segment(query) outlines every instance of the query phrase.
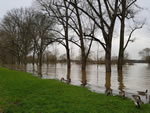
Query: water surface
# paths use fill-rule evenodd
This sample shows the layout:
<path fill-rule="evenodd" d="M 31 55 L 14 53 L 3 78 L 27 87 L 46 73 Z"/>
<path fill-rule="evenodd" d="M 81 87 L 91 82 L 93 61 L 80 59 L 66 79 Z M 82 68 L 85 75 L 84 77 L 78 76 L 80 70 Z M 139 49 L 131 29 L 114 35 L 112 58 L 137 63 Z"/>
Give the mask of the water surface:
<path fill-rule="evenodd" d="M 108 89 L 112 89 L 114 94 L 118 94 L 119 91 L 125 91 L 130 98 L 132 94 L 137 94 L 137 91 L 145 91 L 147 88 L 149 92 L 150 90 L 150 66 L 147 64 L 143 64 L 125 65 L 123 68 L 123 73 L 118 73 L 117 71 L 117 67 L 116 65 L 112 65 L 112 70 L 111 74 L 106 74 L 105 71 L 105 65 L 89 64 L 91 65 L 87 65 L 86 76 L 87 83 L 87 87 L 91 90 L 96 92 L 100 92 L 102 93 L 106 91 Z M 44 64 L 42 68 L 43 72 L 43 78 L 46 79 L 58 79 L 60 80 L 63 76 L 66 80 L 67 78 L 67 68 L 66 64 L 60 63 L 56 63 L 58 64 L 50 64 L 48 65 Z M 77 63 L 72 63 L 71 72 L 70 71 L 71 84 L 76 85 L 81 85 L 82 79 L 82 74 L 80 65 L 76 64 Z M 32 65 L 30 64 L 28 64 L 27 69 L 28 72 L 32 72 Z M 146 102 L 145 97 L 142 97 L 144 100 Z"/>

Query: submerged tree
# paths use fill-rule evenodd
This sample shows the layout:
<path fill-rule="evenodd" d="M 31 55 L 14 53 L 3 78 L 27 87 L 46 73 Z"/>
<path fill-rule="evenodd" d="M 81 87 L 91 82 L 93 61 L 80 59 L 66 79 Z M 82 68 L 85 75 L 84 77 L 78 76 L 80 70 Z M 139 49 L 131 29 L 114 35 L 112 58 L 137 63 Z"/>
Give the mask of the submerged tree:
<path fill-rule="evenodd" d="M 88 16 L 87 16 L 83 13 L 82 12 L 82 11 L 77 8 L 79 7 L 83 7 L 85 6 L 85 2 L 83 1 L 77 0 L 71 1 L 76 5 L 72 7 L 74 10 L 72 18 L 71 16 L 71 21 L 70 26 L 72 29 L 76 34 L 75 36 L 70 39 L 72 40 L 69 40 L 80 48 L 80 54 L 81 52 L 80 56 L 81 66 L 82 64 L 81 68 L 82 74 L 82 85 L 86 85 L 87 81 L 86 78 L 86 68 L 87 62 L 90 52 L 92 46 L 93 40 L 92 38 L 87 38 L 85 35 L 85 33 L 89 33 L 93 36 L 94 36 L 95 30 L 96 29 L 95 25 Z M 77 35 L 78 38 L 75 38 L 76 36 Z M 86 18 L 86 22 L 85 20 Z"/>
<path fill-rule="evenodd" d="M 99 1 L 101 0 L 96 0 L 90 1 L 92 0 L 86 0 L 86 5 L 84 5 L 89 7 L 89 10 L 86 10 L 85 7 L 82 7 L 78 6 L 70 0 L 69 3 L 73 5 L 73 6 L 77 8 L 81 11 L 93 21 L 94 24 L 95 22 L 96 27 L 101 31 L 104 41 L 104 42 L 99 38 L 97 38 L 94 36 L 90 34 L 85 34 L 85 36 L 89 36 L 89 37 L 93 38 L 93 40 L 97 41 L 101 44 L 104 49 L 106 54 L 105 53 L 106 68 L 106 72 L 111 72 L 111 55 L 112 41 L 114 29 L 115 24 L 118 12 L 119 4 L 119 0 L 112 1 L 110 0 L 105 0 Z"/>
<path fill-rule="evenodd" d="M 94 32 L 95 27 L 92 26 L 90 30 L 86 28 L 85 29 L 85 23 L 84 25 L 83 17 L 82 13 L 78 8 L 74 7 L 65 0 L 63 1 L 57 1 L 51 0 L 45 1 L 41 0 L 37 0 L 40 4 L 42 6 L 42 10 L 48 14 L 48 16 L 52 16 L 55 18 L 56 18 L 58 26 L 60 27 L 60 25 L 62 26 L 63 30 L 57 29 L 51 29 L 56 33 L 58 33 L 60 37 L 56 37 L 56 41 L 60 43 L 66 48 L 68 69 L 70 69 L 70 56 L 69 41 L 73 43 L 79 47 L 81 51 L 81 58 L 82 70 L 85 70 L 86 68 L 86 63 L 90 50 L 92 44 L 92 40 L 89 42 L 86 41 L 89 46 L 87 46 L 88 50 L 86 52 L 85 48 L 85 39 L 84 32 L 86 31 L 90 31 Z M 83 2 L 82 2 L 79 0 L 75 0 L 73 1 L 76 5 L 80 5 L 81 6 Z M 75 35 L 69 35 L 69 33 L 73 34 Z M 87 23 L 86 27 L 89 25 Z M 70 36 L 70 38 L 68 37 Z"/>
<path fill-rule="evenodd" d="M 35 53 L 38 57 L 38 64 L 39 70 L 38 68 L 39 74 L 40 75 L 41 75 L 42 57 L 44 51 L 49 44 L 53 42 L 54 33 L 53 35 L 50 31 L 50 29 L 55 26 L 55 21 L 51 18 L 47 16 L 40 12 L 34 10 L 30 8 L 26 9 L 21 8 L 19 9 L 14 9 L 10 11 L 7 13 L 2 21 L 0 29 L 1 34 L 1 38 L 3 38 L 3 40 L 6 40 L 5 45 L 5 49 L 9 51 L 12 56 L 13 60 L 15 57 L 16 61 L 12 62 L 15 64 L 16 63 L 19 65 L 24 65 L 26 71 L 27 60 L 27 56 L 32 53 L 35 57 Z"/>
<path fill-rule="evenodd" d="M 44 14 L 40 12 L 35 12 L 34 20 L 33 23 L 35 29 L 36 27 L 36 34 L 37 34 L 35 38 L 34 36 L 34 43 L 36 46 L 35 45 L 36 49 L 37 59 L 38 70 L 38 74 L 42 77 L 42 66 L 43 54 L 45 50 L 48 45 L 54 42 L 54 34 L 50 31 L 52 30 L 48 30 L 51 29 L 53 26 L 54 28 L 55 22 L 53 19 L 54 18 L 49 17 Z"/>
<path fill-rule="evenodd" d="M 58 34 L 58 35 L 55 40 L 57 42 L 58 42 L 64 46 L 66 50 L 67 58 L 67 69 L 69 69 L 70 71 L 71 65 L 70 57 L 69 40 L 69 20 L 72 13 L 69 9 L 70 5 L 71 4 L 68 4 L 65 0 L 61 1 L 63 0 L 56 0 L 58 1 L 52 0 L 47 1 L 41 0 L 37 0 L 37 1 L 40 5 L 42 7 L 42 11 L 48 15 L 50 17 L 54 17 L 57 22 L 57 23 L 59 27 L 59 29 L 57 26 L 57 29 L 52 28 L 51 30 L 57 34 Z M 61 26 L 64 29 L 60 29 Z M 63 6 L 65 7 L 60 7 Z"/>
<path fill-rule="evenodd" d="M 118 17 L 120 21 L 120 45 L 119 49 L 118 64 L 118 71 L 122 71 L 122 66 L 124 63 L 124 54 L 125 50 L 127 47 L 130 41 L 132 41 L 134 40 L 130 38 L 132 38 L 132 34 L 138 29 L 142 28 L 144 24 L 145 23 L 138 22 L 138 24 L 135 20 L 134 22 L 135 16 L 137 13 L 137 9 L 139 9 L 139 8 L 136 4 L 137 0 L 121 0 L 120 3 L 120 5 Z M 134 26 L 130 26 L 131 30 L 126 42 L 125 41 L 125 34 L 126 24 L 126 20 L 129 20 L 127 21 L 131 20 L 134 24 Z"/>

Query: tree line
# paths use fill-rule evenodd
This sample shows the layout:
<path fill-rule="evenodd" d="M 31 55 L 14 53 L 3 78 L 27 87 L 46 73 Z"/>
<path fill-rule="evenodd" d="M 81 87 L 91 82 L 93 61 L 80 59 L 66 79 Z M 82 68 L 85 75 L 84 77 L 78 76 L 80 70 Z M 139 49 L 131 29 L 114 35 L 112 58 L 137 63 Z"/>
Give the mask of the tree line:
<path fill-rule="evenodd" d="M 90 53 L 93 42 L 99 43 L 105 52 L 105 58 L 106 72 L 111 72 L 112 42 L 114 35 L 115 30 L 119 30 L 119 40 L 118 67 L 118 71 L 122 71 L 122 67 L 124 59 L 124 53 L 129 43 L 134 41 L 132 34 L 138 29 L 142 28 L 145 22 L 136 21 L 136 16 L 142 8 L 136 4 L 138 0 L 35 0 L 36 7 L 26 8 L 13 9 L 6 14 L 1 22 L 0 29 L 0 47 L 1 51 L 0 56 L 1 60 L 13 64 L 24 65 L 25 68 L 27 64 L 27 56 L 32 55 L 32 64 L 37 63 L 38 67 L 38 74 L 42 76 L 42 64 L 43 56 L 44 52 L 48 46 L 54 43 L 58 43 L 64 46 L 66 51 L 67 63 L 67 69 L 69 70 L 71 69 L 70 48 L 70 44 L 74 44 L 80 48 L 81 56 L 81 70 L 84 71 L 86 70 L 87 60 Z M 126 30 L 131 30 L 127 37 Z M 130 27 L 125 26 L 130 22 Z M 34 59 L 37 58 L 37 60 Z"/>

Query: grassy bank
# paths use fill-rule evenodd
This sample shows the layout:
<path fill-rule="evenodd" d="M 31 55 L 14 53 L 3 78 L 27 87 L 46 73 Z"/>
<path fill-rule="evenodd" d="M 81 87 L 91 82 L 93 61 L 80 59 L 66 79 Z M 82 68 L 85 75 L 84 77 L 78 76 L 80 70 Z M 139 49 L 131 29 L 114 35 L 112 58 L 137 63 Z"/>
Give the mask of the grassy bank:
<path fill-rule="evenodd" d="M 123 99 L 119 97 L 107 96 L 100 94 L 94 93 L 89 91 L 85 88 L 83 88 L 75 86 L 68 85 L 60 82 L 56 80 L 42 80 L 31 75 L 26 73 L 22 72 L 13 71 L 2 68 L 0 68 L 0 113 L 3 111 L 3 112 L 8 113 L 150 113 L 150 105 L 142 105 L 141 109 L 137 109 L 132 101 L 128 99 L 123 100 Z"/>

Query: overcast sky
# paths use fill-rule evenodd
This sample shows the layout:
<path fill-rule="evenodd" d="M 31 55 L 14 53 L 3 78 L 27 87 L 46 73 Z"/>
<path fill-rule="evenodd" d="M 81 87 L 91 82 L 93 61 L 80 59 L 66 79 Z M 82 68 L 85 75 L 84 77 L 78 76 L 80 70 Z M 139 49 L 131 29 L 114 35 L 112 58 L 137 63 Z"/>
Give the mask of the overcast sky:
<path fill-rule="evenodd" d="M 143 29 L 141 30 L 139 30 L 134 33 L 134 37 L 136 37 L 136 41 L 128 46 L 127 49 L 128 53 L 129 51 L 130 57 L 130 58 L 134 59 L 138 59 L 140 58 L 138 54 L 138 51 L 142 50 L 144 48 L 149 47 L 150 49 L 150 26 L 149 28 L 150 22 L 150 0 L 138 0 L 138 4 L 145 9 L 140 13 L 141 17 L 139 18 L 146 18 L 146 23 Z M 33 0 L 0 0 L 0 21 L 6 13 L 8 11 L 12 9 L 13 8 L 26 7 L 30 7 L 32 4 Z M 115 39 L 114 38 L 113 51 L 112 55 L 117 55 L 118 50 L 118 46 L 116 42 L 119 42 L 117 41 L 119 40 Z"/>
<path fill-rule="evenodd" d="M 33 0 L 0 0 L 0 18 L 3 18 L 3 15 L 5 15 L 7 11 L 8 11 L 13 8 L 26 7 L 32 6 L 31 5 Z"/>
<path fill-rule="evenodd" d="M 138 51 L 142 50 L 144 48 L 149 47 L 150 49 L 150 0 L 137 0 L 140 2 L 138 2 L 140 6 L 144 8 L 144 10 L 139 14 L 139 18 L 143 19 L 146 18 L 145 24 L 143 28 L 139 30 L 138 30 L 134 33 L 134 37 L 136 37 L 136 38 L 135 42 L 131 44 L 127 47 L 127 51 L 129 51 L 131 58 L 139 58 Z"/>

